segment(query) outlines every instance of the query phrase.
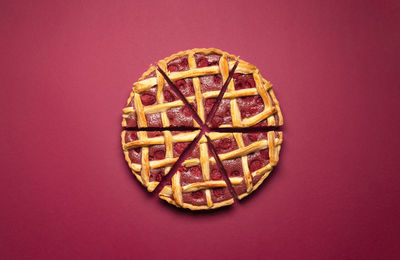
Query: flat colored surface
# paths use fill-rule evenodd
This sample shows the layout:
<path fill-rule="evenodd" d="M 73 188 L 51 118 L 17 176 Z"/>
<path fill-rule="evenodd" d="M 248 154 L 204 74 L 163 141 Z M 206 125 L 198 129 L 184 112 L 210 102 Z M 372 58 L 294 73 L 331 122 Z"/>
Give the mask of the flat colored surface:
<path fill-rule="evenodd" d="M 198 259 L 400 259 L 400 159 L 399 117 L 400 79 L 400 8 L 399 1 L 346 1 L 207 1 L 176 1 L 169 3 L 162 1 L 2 1 L 0 5 L 1 100 L 0 249 L 2 259 L 147 259 Z M 254 194 L 242 203 L 227 210 L 196 214 L 178 210 L 145 192 L 130 173 L 120 150 L 120 116 L 132 84 L 151 63 L 178 51 L 195 47 L 216 47 L 234 54 L 258 66 L 264 77 L 273 82 L 285 119 L 284 142 L 279 165 L 269 180 Z"/>

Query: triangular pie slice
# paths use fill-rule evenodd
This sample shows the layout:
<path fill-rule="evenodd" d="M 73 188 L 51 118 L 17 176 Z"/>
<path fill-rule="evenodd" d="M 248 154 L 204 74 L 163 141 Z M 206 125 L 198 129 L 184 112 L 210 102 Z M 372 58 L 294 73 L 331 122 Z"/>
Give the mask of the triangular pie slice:
<path fill-rule="evenodd" d="M 222 133 L 212 132 L 207 134 L 219 158 L 232 185 L 234 191 L 239 199 L 244 198 L 258 188 L 271 172 L 274 166 L 278 163 L 280 150 L 283 139 L 281 131 L 269 131 L 268 132 L 234 133 Z"/>
<path fill-rule="evenodd" d="M 129 128 L 141 128 L 154 127 L 158 128 L 169 127 L 196 127 L 200 126 L 195 121 L 189 108 L 185 106 L 183 101 L 179 97 L 173 87 L 169 86 L 162 75 L 157 70 L 155 66 L 151 66 L 138 81 L 133 84 L 133 88 L 125 108 L 123 108 L 123 115 L 122 126 Z M 197 110 L 195 99 L 195 92 L 192 78 L 189 77 L 185 78 L 178 78 L 174 80 L 174 84 L 183 95 L 196 112 Z M 184 70 L 187 68 L 183 64 L 187 64 L 187 58 L 180 57 L 171 61 L 175 66 L 169 65 L 168 68 L 174 70 Z M 161 63 L 161 68 L 167 69 L 166 63 Z"/>
<path fill-rule="evenodd" d="M 218 166 L 214 157 L 208 147 L 207 140 L 204 135 L 190 154 L 178 169 L 178 170 L 172 177 L 171 181 L 165 185 L 159 194 L 160 198 L 178 207 L 187 208 L 193 210 L 200 210 L 213 209 L 233 204 L 234 200 L 223 177 L 222 171 Z"/>
<path fill-rule="evenodd" d="M 168 173 L 171 167 L 177 160 L 187 146 L 193 141 L 200 131 L 144 131 L 136 131 L 124 130 L 121 135 L 123 151 L 124 151 L 125 159 L 133 173 L 136 177 L 150 192 L 154 190 L 161 181 L 164 176 Z"/>
<path fill-rule="evenodd" d="M 272 84 L 263 78 L 256 67 L 246 62 L 240 61 L 238 66 L 228 87 L 212 119 L 208 124 L 210 128 L 238 128 L 257 127 L 280 126 L 283 124 L 283 120 L 279 104 L 272 89 Z M 207 99 L 205 103 L 212 103 L 214 99 Z M 233 66 L 231 61 L 230 66 Z"/>

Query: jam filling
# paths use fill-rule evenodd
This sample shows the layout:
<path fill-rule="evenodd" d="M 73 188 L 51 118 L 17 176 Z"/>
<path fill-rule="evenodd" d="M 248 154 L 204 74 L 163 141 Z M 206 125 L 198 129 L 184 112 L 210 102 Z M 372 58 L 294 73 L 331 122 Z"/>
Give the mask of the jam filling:
<path fill-rule="evenodd" d="M 203 67 L 219 65 L 219 61 L 221 57 L 221 55 L 217 54 L 212 54 L 206 55 L 198 53 L 194 55 L 197 68 L 198 67 Z"/>
<path fill-rule="evenodd" d="M 217 75 L 219 74 L 215 75 L 199 76 L 200 86 L 200 90 L 204 93 L 211 91 L 217 91 L 221 89 L 223 84 L 223 81 L 221 75 Z"/>
<path fill-rule="evenodd" d="M 170 72 L 184 71 L 189 69 L 188 58 L 188 57 L 187 55 L 180 57 L 179 57 L 167 63 L 167 70 Z"/>

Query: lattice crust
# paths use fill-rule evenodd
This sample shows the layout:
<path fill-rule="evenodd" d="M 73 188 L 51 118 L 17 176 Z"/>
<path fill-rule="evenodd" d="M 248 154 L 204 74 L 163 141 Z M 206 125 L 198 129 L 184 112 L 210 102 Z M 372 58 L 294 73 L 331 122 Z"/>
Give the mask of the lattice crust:
<path fill-rule="evenodd" d="M 123 112 L 122 126 L 136 128 L 154 127 L 161 130 L 170 127 L 199 127 L 189 110 L 157 69 L 157 65 L 164 71 L 182 93 L 198 114 L 201 120 L 205 121 L 231 70 L 238 58 L 221 50 L 210 48 L 183 51 L 159 61 L 156 66 L 151 66 L 133 86 L 132 91 Z M 221 133 L 215 132 L 207 133 L 213 144 L 236 194 L 241 199 L 257 189 L 268 176 L 279 159 L 279 153 L 282 140 L 282 132 L 270 131 L 254 133 Z M 239 63 L 214 116 L 207 124 L 212 128 L 249 128 L 257 126 L 281 126 L 283 122 L 281 111 L 270 82 L 264 79 L 255 66 L 240 59 Z M 192 210 L 212 209 L 232 204 L 233 199 L 216 161 L 208 147 L 207 140 L 203 135 L 195 148 L 159 194 L 160 198 L 178 207 L 188 208 Z M 149 191 L 153 191 L 178 159 L 186 147 L 201 131 L 131 131 L 127 130 L 122 132 L 122 144 L 126 160 L 135 176 Z"/>
<path fill-rule="evenodd" d="M 208 49 L 194 49 L 180 52 L 158 62 L 158 66 L 166 72 L 168 76 L 181 91 L 197 112 L 200 118 L 204 121 L 229 74 L 229 70 L 233 67 L 237 57 L 217 49 L 212 48 Z M 230 83 L 219 107 L 213 119 L 210 123 L 210 127 L 239 127 L 262 126 L 278 126 L 284 124 L 278 102 L 273 92 L 271 83 L 264 79 L 255 66 L 242 60 L 240 60 L 233 79 Z M 127 102 L 127 106 L 123 110 L 123 117 L 122 126 L 127 127 L 141 127 L 198 126 L 190 114 L 189 109 L 184 107 L 183 103 L 177 96 L 158 71 L 156 71 L 156 66 L 151 66 L 133 86 L 133 90 Z"/>
<path fill-rule="evenodd" d="M 182 165 L 172 178 L 171 183 L 165 185 L 159 195 L 160 198 L 176 206 L 195 210 L 214 209 L 224 206 L 231 205 L 234 201 L 227 187 L 227 184 L 222 177 L 222 173 L 208 148 L 207 139 L 203 136 L 191 154 L 182 164 Z"/>
<path fill-rule="evenodd" d="M 282 132 L 276 131 L 270 131 L 268 132 L 246 133 L 220 133 L 212 132 L 207 134 L 210 138 L 213 145 L 224 167 L 235 192 L 240 200 L 258 188 L 262 182 L 266 179 L 271 172 L 274 166 L 278 163 L 280 150 L 283 139 Z"/>
<path fill-rule="evenodd" d="M 182 131 L 178 132 L 172 131 L 153 131 L 149 132 L 145 131 L 129 131 L 125 130 L 121 132 L 122 145 L 126 161 L 136 177 L 150 192 L 155 189 L 162 179 L 169 171 L 172 166 L 177 160 L 185 148 L 193 141 L 200 131 Z"/>

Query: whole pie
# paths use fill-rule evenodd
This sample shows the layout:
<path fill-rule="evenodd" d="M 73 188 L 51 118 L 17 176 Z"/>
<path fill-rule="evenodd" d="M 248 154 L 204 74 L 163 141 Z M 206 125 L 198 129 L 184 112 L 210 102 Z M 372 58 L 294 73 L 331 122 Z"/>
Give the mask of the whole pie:
<path fill-rule="evenodd" d="M 134 85 L 123 112 L 122 145 L 126 160 L 134 175 L 150 192 L 157 191 L 160 198 L 176 206 L 193 210 L 213 209 L 232 204 L 236 199 L 242 199 L 258 188 L 270 173 L 279 160 L 279 153 L 282 142 L 282 133 L 278 128 L 284 124 L 279 104 L 272 89 L 272 84 L 263 78 L 255 66 L 240 59 L 235 56 L 214 48 L 183 51 L 166 58 L 151 66 Z"/>

